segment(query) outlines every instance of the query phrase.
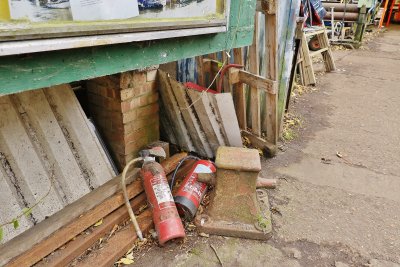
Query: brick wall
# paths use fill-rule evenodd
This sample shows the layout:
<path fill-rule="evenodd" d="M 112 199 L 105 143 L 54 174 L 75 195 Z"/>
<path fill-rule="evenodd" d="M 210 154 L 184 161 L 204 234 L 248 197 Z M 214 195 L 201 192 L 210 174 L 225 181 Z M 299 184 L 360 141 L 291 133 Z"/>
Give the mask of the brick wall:
<path fill-rule="evenodd" d="M 91 114 L 99 131 L 107 144 L 117 166 L 121 170 L 130 159 L 137 157 L 139 151 L 148 144 L 159 139 L 159 117 L 158 92 L 156 76 L 157 76 L 157 68 L 149 68 L 149 69 L 138 71 L 131 71 L 116 75 L 106 76 L 88 80 L 86 84 L 88 91 L 89 106 Z"/>

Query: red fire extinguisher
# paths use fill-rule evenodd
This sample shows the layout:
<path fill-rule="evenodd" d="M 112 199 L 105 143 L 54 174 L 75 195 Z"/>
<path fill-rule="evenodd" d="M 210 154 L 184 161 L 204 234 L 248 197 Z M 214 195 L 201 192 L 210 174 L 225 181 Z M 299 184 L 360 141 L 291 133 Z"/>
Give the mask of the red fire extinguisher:
<path fill-rule="evenodd" d="M 125 199 L 125 203 L 128 208 L 129 214 L 138 236 L 141 241 L 143 239 L 141 231 L 134 215 L 127 196 L 125 182 L 126 173 L 130 166 L 139 161 L 143 161 L 143 165 L 140 172 L 148 202 L 153 214 L 153 219 L 160 245 L 164 245 L 168 241 L 177 238 L 185 238 L 185 231 L 170 190 L 165 173 L 161 165 L 155 161 L 154 156 L 165 156 L 165 151 L 161 148 L 157 147 L 149 150 L 144 150 L 140 152 L 140 157 L 129 162 L 125 168 L 122 175 L 122 186 Z"/>
<path fill-rule="evenodd" d="M 161 165 L 152 158 L 145 155 L 141 156 L 145 158 L 144 163 L 140 171 L 145 191 L 148 201 L 153 213 L 153 218 L 160 245 L 164 245 L 168 241 L 177 238 L 185 238 L 185 231 L 169 187 L 165 173 Z"/>
<path fill-rule="evenodd" d="M 196 157 L 193 157 L 198 160 L 194 165 L 191 170 L 186 176 L 176 193 L 174 194 L 174 198 L 179 214 L 189 221 L 193 220 L 199 206 L 207 190 L 207 185 L 203 183 L 197 181 L 198 173 L 216 173 L 216 168 L 211 161 L 204 160 L 200 160 Z"/>

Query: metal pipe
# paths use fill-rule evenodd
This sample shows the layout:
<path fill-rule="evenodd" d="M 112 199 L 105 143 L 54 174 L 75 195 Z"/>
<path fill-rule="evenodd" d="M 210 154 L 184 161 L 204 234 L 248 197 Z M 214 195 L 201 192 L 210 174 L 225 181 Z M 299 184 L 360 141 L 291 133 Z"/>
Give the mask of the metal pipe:
<path fill-rule="evenodd" d="M 358 13 L 359 9 L 357 5 L 358 4 L 347 4 L 347 8 L 346 5 L 343 3 L 329 3 L 325 2 L 324 4 L 323 2 L 323 7 L 327 10 L 332 9 L 330 8 L 334 7 L 336 12 L 342 11 L 340 12 L 342 12 L 346 9 L 347 12 L 354 13 Z"/>
<path fill-rule="evenodd" d="M 348 13 L 344 14 L 343 12 L 334 12 L 334 16 L 335 20 L 353 21 L 357 21 L 358 19 L 359 14 L 357 13 Z M 331 12 L 327 12 L 324 18 L 326 20 L 332 19 L 331 18 Z"/>
<path fill-rule="evenodd" d="M 334 11 L 335 7 L 333 5 L 331 8 L 331 40 L 335 39 L 334 38 L 335 29 L 334 16 Z"/>

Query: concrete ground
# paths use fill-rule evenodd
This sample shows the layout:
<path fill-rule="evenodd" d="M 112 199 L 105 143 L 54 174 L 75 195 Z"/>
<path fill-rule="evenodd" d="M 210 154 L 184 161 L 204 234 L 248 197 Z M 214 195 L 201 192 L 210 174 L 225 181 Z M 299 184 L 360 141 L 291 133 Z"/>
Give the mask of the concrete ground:
<path fill-rule="evenodd" d="M 173 244 L 163 248 L 154 247 L 142 252 L 134 266 L 221 266 L 216 253 L 224 266 L 372 266 L 392 267 L 400 266 L 400 59 L 400 27 L 396 27 L 367 43 L 363 49 L 334 52 L 338 71 L 319 76 L 316 90 L 298 97 L 292 105 L 290 112 L 301 119 L 302 124 L 294 141 L 284 144 L 281 153 L 275 158 L 263 161 L 263 176 L 280 178 L 279 188 L 269 191 L 273 217 L 274 232 L 271 240 L 264 242 L 212 236 L 208 238 L 191 236 L 184 244 Z"/>

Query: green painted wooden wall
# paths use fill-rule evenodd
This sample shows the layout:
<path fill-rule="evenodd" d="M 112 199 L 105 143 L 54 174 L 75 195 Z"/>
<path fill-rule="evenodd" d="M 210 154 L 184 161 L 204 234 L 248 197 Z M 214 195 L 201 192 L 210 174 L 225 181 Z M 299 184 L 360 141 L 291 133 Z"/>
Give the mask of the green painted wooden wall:
<path fill-rule="evenodd" d="M 231 0 L 231 8 L 228 32 L 224 33 L 152 41 L 75 49 L 36 53 L 14 56 L 0 57 L 0 96 L 65 83 L 122 72 L 177 60 L 215 52 L 232 48 L 250 45 L 253 37 L 254 19 L 256 0 Z"/>

